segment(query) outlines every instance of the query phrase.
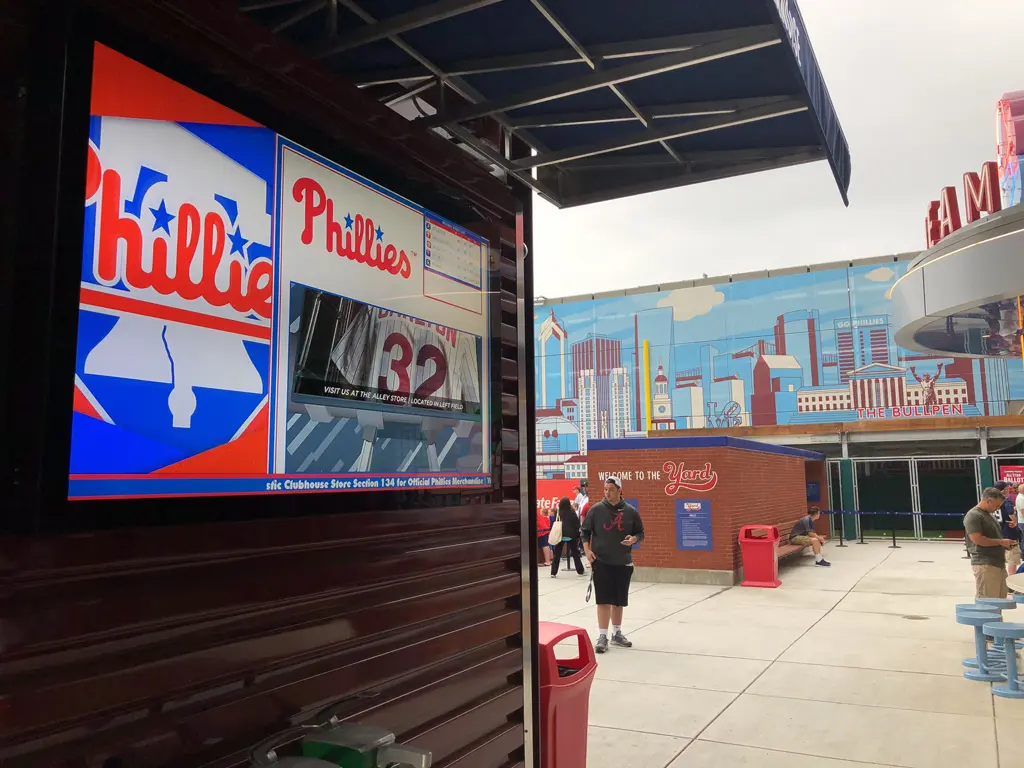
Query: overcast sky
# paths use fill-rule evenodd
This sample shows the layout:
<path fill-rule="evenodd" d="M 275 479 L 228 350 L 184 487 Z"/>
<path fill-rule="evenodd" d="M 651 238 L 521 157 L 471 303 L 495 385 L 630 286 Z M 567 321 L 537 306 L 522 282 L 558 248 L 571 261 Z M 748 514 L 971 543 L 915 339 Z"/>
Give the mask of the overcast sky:
<path fill-rule="evenodd" d="M 556 297 L 736 273 L 921 250 L 927 204 L 946 185 L 960 186 L 962 174 L 995 157 L 995 104 L 1004 92 L 1024 89 L 1021 35 L 1024 28 L 1024 0 L 798 0 L 809 36 L 850 146 L 852 161 L 850 207 L 845 209 L 826 161 L 561 211 L 535 197 L 536 295 Z"/>

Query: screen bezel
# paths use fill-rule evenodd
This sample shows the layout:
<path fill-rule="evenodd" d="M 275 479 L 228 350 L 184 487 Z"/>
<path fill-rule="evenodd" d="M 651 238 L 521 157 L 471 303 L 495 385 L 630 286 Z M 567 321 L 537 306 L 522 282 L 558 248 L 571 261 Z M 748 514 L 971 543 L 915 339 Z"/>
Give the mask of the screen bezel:
<path fill-rule="evenodd" d="M 424 508 L 489 502 L 500 487 L 501 389 L 500 366 L 491 365 L 482 382 L 490 394 L 490 487 L 468 489 L 331 492 L 92 500 L 68 499 L 71 434 L 84 215 L 83 202 L 94 44 L 102 44 L 310 149 L 469 230 L 482 218 L 439 185 L 422 185 L 364 155 L 358 155 L 295 114 L 285 112 L 165 50 L 127 33 L 116 21 L 96 11 L 76 9 L 65 32 L 63 79 L 48 93 L 51 104 L 60 106 L 60 174 L 57 183 L 58 209 L 55 216 L 54 265 L 50 311 L 53 331 L 47 339 L 50 356 L 48 406 L 46 410 L 45 442 L 32 512 L 37 530 L 89 530 L 127 525 L 173 524 L 253 519 L 325 512 Z M 499 275 L 492 257 L 486 280 L 488 308 L 492 329 L 500 316 Z M 485 338 L 491 362 L 500 358 L 500 337 L 493 331 Z"/>

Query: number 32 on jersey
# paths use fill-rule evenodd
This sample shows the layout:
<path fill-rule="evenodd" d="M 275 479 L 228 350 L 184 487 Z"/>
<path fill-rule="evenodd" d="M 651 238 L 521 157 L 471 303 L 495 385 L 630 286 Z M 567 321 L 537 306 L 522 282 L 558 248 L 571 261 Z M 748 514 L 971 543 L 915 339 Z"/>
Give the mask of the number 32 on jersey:
<path fill-rule="evenodd" d="M 387 317 L 381 320 L 378 329 L 373 371 L 377 372 L 376 386 L 378 390 L 406 398 L 433 398 L 456 402 L 480 404 L 480 380 L 476 337 L 443 326 L 430 324 L 391 312 Z"/>

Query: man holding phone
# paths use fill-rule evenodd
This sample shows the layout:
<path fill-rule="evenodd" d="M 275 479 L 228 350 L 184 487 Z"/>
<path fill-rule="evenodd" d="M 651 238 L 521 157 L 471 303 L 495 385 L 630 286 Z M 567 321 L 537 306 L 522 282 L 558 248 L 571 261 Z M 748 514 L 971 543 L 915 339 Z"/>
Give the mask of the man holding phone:
<path fill-rule="evenodd" d="M 986 597 L 1005 598 L 1007 594 L 1005 551 L 1011 548 L 1014 543 L 1009 539 L 1003 538 L 1000 526 L 993 516 L 1001 507 L 1004 500 L 1003 492 L 993 487 L 985 489 L 978 504 L 966 514 L 963 521 L 972 568 L 976 581 L 976 597 Z"/>
<path fill-rule="evenodd" d="M 583 523 L 582 532 L 585 554 L 593 568 L 593 582 L 597 606 L 599 634 L 594 650 L 599 654 L 607 651 L 609 644 L 609 623 L 612 629 L 611 643 L 626 648 L 633 646 L 621 630 L 623 610 L 628 604 L 629 585 L 633 571 L 632 547 L 644 539 L 643 525 L 637 510 L 621 498 L 622 483 L 618 477 L 609 476 L 604 483 L 604 499 L 591 507 Z"/>

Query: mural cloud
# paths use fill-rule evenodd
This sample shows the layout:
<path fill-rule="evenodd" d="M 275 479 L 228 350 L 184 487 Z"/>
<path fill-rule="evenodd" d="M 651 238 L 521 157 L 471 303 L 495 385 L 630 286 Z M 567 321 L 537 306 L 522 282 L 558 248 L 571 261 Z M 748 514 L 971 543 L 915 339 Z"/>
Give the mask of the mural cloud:
<path fill-rule="evenodd" d="M 875 282 L 888 282 L 896 275 L 895 271 L 887 267 L 879 267 L 864 275 L 866 279 Z"/>
<path fill-rule="evenodd" d="M 695 287 L 677 289 L 668 293 L 657 302 L 656 307 L 670 307 L 673 311 L 673 317 L 675 321 L 685 321 L 709 313 L 712 309 L 725 301 L 725 295 L 713 285 L 703 285 Z"/>

